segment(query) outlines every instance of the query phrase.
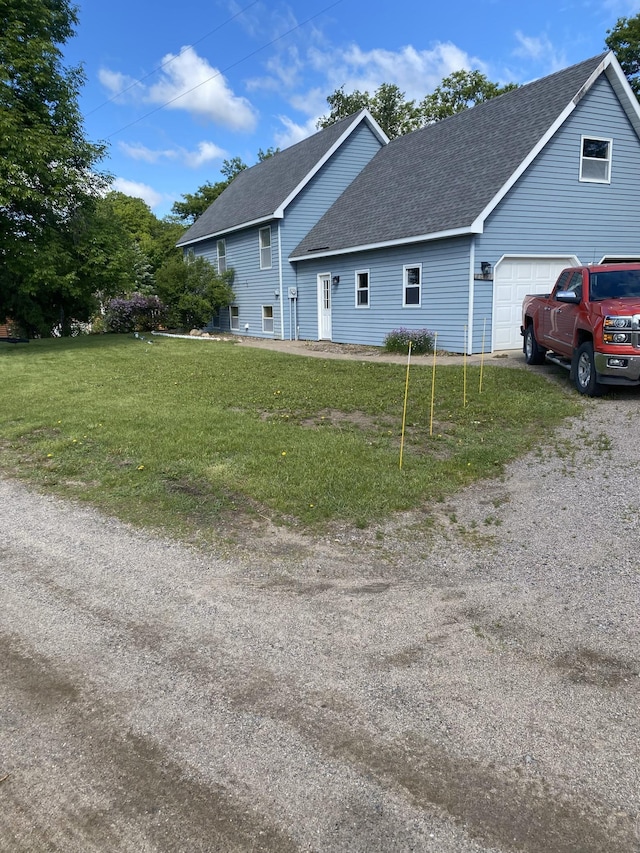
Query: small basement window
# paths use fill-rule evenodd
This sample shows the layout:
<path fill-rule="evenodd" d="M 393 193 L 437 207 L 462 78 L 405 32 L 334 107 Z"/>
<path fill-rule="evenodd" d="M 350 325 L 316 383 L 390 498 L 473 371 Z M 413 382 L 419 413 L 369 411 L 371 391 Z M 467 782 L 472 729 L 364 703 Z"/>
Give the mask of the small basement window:
<path fill-rule="evenodd" d="M 264 333 L 273 333 L 274 329 L 273 306 L 262 306 L 262 329 Z"/>
<path fill-rule="evenodd" d="M 610 183 L 611 165 L 612 139 L 589 137 L 582 136 L 581 143 L 580 181 Z"/>
<path fill-rule="evenodd" d="M 230 326 L 231 330 L 239 330 L 239 306 L 230 306 Z"/>

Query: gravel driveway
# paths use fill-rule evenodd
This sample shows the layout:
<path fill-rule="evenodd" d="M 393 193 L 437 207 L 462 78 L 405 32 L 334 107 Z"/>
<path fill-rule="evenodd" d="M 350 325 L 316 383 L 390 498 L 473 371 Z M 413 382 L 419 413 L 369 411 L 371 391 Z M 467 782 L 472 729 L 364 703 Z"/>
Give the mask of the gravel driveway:
<path fill-rule="evenodd" d="M 381 529 L 343 530 L 321 541 L 266 526 L 223 555 L 204 553 L 145 535 L 94 512 L 0 480 L 0 572 L 2 611 L 0 634 L 0 850 L 8 853 L 116 851 L 259 851 L 491 853 L 623 853 L 640 850 L 640 570 L 639 393 L 586 401 L 583 415 L 496 480 L 478 484 L 426 514 L 408 515 Z"/>

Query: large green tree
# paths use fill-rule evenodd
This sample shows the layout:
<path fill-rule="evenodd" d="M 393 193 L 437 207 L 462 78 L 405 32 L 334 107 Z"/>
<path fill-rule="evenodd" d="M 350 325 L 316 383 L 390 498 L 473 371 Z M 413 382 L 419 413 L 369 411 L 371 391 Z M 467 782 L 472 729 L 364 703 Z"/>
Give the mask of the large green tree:
<path fill-rule="evenodd" d="M 69 271 L 63 257 L 68 247 L 74 244 L 74 233 L 85 206 L 90 205 L 105 183 L 95 172 L 96 165 L 104 155 L 104 148 L 86 140 L 78 105 L 78 94 L 84 79 L 81 68 L 64 68 L 61 48 L 71 36 L 77 21 L 75 10 L 67 0 L 1 0 L 0 10 L 0 319 L 8 317 L 32 333 L 45 334 L 53 303 L 58 317 L 78 313 L 77 319 L 84 319 L 91 306 L 90 295 L 81 292 L 84 284 Z"/>
<path fill-rule="evenodd" d="M 502 87 L 492 82 L 478 70 L 470 71 L 461 70 L 445 77 L 437 88 L 417 105 L 414 100 L 406 100 L 405 95 L 396 85 L 384 83 L 372 94 L 355 90 L 351 93 L 346 93 L 343 86 L 328 96 L 327 101 L 331 109 L 329 114 L 320 118 L 317 124 L 318 128 L 324 128 L 366 107 L 390 139 L 394 138 L 451 115 L 476 104 L 515 88 L 515 84 L 508 84 Z"/>
<path fill-rule="evenodd" d="M 501 86 L 491 81 L 478 70 L 458 70 L 443 79 L 438 87 L 424 98 L 419 108 L 422 124 L 430 124 L 458 113 L 468 108 L 516 88 L 516 84 L 508 84 Z"/>
<path fill-rule="evenodd" d="M 640 13 L 633 17 L 621 17 L 612 29 L 607 31 L 605 42 L 608 48 L 614 52 L 636 96 L 640 101 Z"/>

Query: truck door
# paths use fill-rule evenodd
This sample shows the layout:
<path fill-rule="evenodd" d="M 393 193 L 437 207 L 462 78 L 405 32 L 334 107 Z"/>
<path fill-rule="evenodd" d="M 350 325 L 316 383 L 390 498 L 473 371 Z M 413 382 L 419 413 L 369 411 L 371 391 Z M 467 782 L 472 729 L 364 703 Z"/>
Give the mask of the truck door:
<path fill-rule="evenodd" d="M 570 304 L 554 300 L 550 313 L 550 320 L 551 324 L 550 337 L 558 343 L 558 349 L 564 354 L 571 354 L 573 348 L 574 332 L 580 304 Z M 583 282 L 582 270 L 572 272 L 562 287 L 558 287 L 555 292 L 562 290 L 578 293 L 582 302 Z"/>
<path fill-rule="evenodd" d="M 555 293 L 561 290 L 565 290 L 568 281 L 571 274 L 571 270 L 566 270 L 560 276 L 557 281 L 553 291 L 545 303 L 542 309 L 540 319 L 542 330 L 542 336 L 544 340 L 556 339 L 554 337 L 552 326 L 553 309 L 557 304 L 554 300 Z"/>

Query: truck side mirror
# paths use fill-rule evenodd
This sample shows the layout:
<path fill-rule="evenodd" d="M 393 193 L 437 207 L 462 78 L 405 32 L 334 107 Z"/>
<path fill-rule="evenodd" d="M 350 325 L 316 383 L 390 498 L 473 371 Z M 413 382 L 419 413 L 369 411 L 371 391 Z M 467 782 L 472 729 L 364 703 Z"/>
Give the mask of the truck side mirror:
<path fill-rule="evenodd" d="M 579 304 L 581 300 L 581 296 L 580 292 L 572 291 L 558 291 L 555 296 L 555 299 L 558 301 L 569 304 Z"/>

